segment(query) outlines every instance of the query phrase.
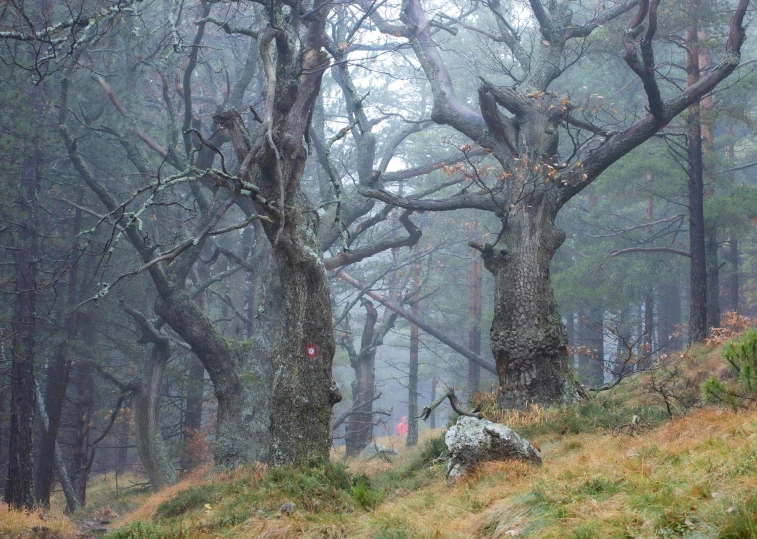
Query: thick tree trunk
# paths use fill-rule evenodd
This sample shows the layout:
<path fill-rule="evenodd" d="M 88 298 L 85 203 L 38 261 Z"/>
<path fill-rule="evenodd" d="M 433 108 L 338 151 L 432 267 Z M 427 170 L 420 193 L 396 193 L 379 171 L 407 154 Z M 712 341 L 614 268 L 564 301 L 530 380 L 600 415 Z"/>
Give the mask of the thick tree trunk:
<path fill-rule="evenodd" d="M 166 486 L 174 484 L 176 480 L 176 475 L 164 440 L 161 432 L 159 415 L 162 384 L 164 371 L 171 353 L 168 342 L 161 342 L 152 345 L 151 356 L 143 370 L 145 377 L 134 394 L 134 413 L 137 451 L 141 462 L 153 489 L 157 491 Z"/>
<path fill-rule="evenodd" d="M 570 367 L 567 336 L 558 311 L 550 280 L 550 266 L 553 255 L 565 239 L 565 234 L 554 226 L 555 211 L 546 196 L 536 195 L 518 208 L 518 213 L 510 218 L 504 236 L 507 252 L 500 247 L 486 247 L 483 253 L 484 265 L 493 273 L 495 280 L 494 316 L 490 337 L 492 350 L 496 361 L 500 385 L 498 400 L 501 407 L 523 409 L 530 403 L 545 405 L 573 402 L 581 397 L 579 385 Z"/>
<path fill-rule="evenodd" d="M 417 325 L 411 325 L 410 339 L 409 360 L 408 401 L 408 429 L 406 441 L 406 446 L 411 447 L 417 445 L 418 439 L 418 382 L 419 360 L 419 331 Z M 420 317 L 420 292 L 419 288 L 421 283 L 421 264 L 419 260 L 414 263 L 414 287 L 416 291 L 411 300 L 412 302 L 411 311 L 413 316 Z"/>
<path fill-rule="evenodd" d="M 319 255 L 321 251 L 313 231 L 305 221 L 309 216 L 299 213 L 289 216 L 288 226 L 297 239 L 281 237 L 274 251 L 281 283 L 283 308 L 280 337 L 272 354 L 273 380 L 271 403 L 273 414 L 271 425 L 271 462 L 276 465 L 307 460 L 311 458 L 328 460 L 331 442 L 330 421 L 331 407 L 341 399 L 332 389 L 331 365 L 335 349 L 333 335 L 330 289 L 325 268 Z M 275 229 L 271 235 L 274 243 Z"/>
<path fill-rule="evenodd" d="M 14 331 L 11 376 L 11 411 L 8 476 L 4 495 L 6 503 L 13 508 L 32 508 L 35 504 L 32 453 L 36 396 L 35 373 L 34 365 L 36 348 L 35 337 L 35 311 L 36 303 L 38 242 L 37 235 L 37 192 L 39 183 L 40 149 L 35 136 L 25 146 L 18 197 L 16 203 L 21 218 L 17 226 L 17 248 L 13 326 Z M 41 89 L 37 86 L 30 92 L 30 109 L 41 114 Z"/>
<path fill-rule="evenodd" d="M 469 300 L 468 323 L 468 348 L 480 356 L 481 350 L 481 324 L 482 302 L 482 269 L 483 265 L 481 260 L 477 255 L 476 251 L 472 248 L 471 253 L 471 261 L 469 267 Z M 468 360 L 468 387 L 469 395 L 473 395 L 479 391 L 480 379 L 480 368 L 475 362 Z"/>
<path fill-rule="evenodd" d="M 335 346 L 333 332 L 330 288 L 318 235 L 318 214 L 312 211 L 301 191 L 301 181 L 307 154 L 302 142 L 307 136 L 324 69 L 328 66 L 328 54 L 322 51 L 328 4 L 317 3 L 308 18 L 308 29 L 295 28 L 277 3 L 270 9 L 271 23 L 260 38 L 261 54 L 268 82 L 265 111 L 260 135 L 254 145 L 239 113 L 235 110 L 214 116 L 215 121 L 230 134 L 237 159 L 249 173 L 240 178 L 259 187 L 259 195 L 267 201 L 277 201 L 275 205 L 258 201 L 259 210 L 276 218 L 262 223 L 275 260 L 281 288 L 281 316 L 277 343 L 271 354 L 272 371 L 270 439 L 268 461 L 274 465 L 306 461 L 311 459 L 328 460 L 331 441 L 330 408 L 342 398 L 330 377 Z M 270 55 L 272 42 L 276 48 L 275 58 Z"/>

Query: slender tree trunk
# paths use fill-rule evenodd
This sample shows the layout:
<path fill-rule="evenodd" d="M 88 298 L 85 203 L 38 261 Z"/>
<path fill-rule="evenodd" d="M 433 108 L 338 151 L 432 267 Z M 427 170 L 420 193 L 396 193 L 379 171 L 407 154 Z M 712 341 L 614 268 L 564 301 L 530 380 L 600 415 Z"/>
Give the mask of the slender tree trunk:
<path fill-rule="evenodd" d="M 411 325 L 409 359 L 408 407 L 408 430 L 407 434 L 406 445 L 410 447 L 417 445 L 418 439 L 418 382 L 419 360 L 419 331 L 417 325 Z M 411 313 L 416 317 L 420 316 L 420 292 L 419 288 L 421 283 L 421 262 L 417 260 L 414 264 L 414 286 L 416 291 L 412 299 Z"/>
<path fill-rule="evenodd" d="M 720 327 L 720 320 L 721 316 L 720 303 L 719 263 L 717 233 L 717 227 L 713 226 L 708 229 L 705 243 L 707 266 L 707 323 L 708 331 L 714 327 Z"/>
<path fill-rule="evenodd" d="M 370 301 L 364 301 L 367 312 L 361 340 L 360 351 L 351 363 L 355 373 L 355 379 L 352 384 L 353 406 L 359 407 L 359 412 L 352 415 L 348 421 L 346 428 L 346 455 L 350 457 L 358 453 L 372 441 L 373 424 L 372 403 L 375 385 L 375 370 L 374 366 L 376 348 L 373 342 L 375 327 L 378 317 L 378 312 Z"/>
<path fill-rule="evenodd" d="M 35 496 L 38 504 L 49 507 L 55 467 L 54 455 L 56 442 L 70 370 L 71 363 L 68 357 L 68 342 L 66 338 L 57 347 L 54 361 L 48 365 L 45 388 L 45 408 L 49 411 L 48 415 L 49 421 L 48 427 L 39 433 L 39 456 L 35 472 Z M 76 316 L 75 312 L 70 316 Z"/>
<path fill-rule="evenodd" d="M 40 149 L 36 132 L 25 145 L 20 182 L 16 204 L 20 217 L 17 227 L 17 248 L 13 326 L 14 333 L 11 375 L 11 415 L 8 477 L 4 494 L 6 503 L 13 508 L 32 508 L 35 504 L 32 453 L 36 396 L 35 373 L 34 365 L 36 349 L 35 336 L 35 311 L 36 303 L 38 243 L 37 234 L 37 195 L 40 171 Z M 42 106 L 41 86 L 35 86 L 30 92 L 30 108 L 41 120 Z"/>
<path fill-rule="evenodd" d="M 72 453 L 71 475 L 74 488 L 77 498 L 83 507 L 86 503 L 86 491 L 89 473 L 88 466 L 90 428 L 94 403 L 94 381 L 91 368 L 87 362 L 79 364 L 75 378 L 77 382 L 76 403 L 76 419 Z M 88 337 L 83 333 L 89 333 L 90 330 L 82 329 L 82 337 L 86 343 Z M 84 328 L 90 327 L 85 322 Z"/>
<path fill-rule="evenodd" d="M 644 306 L 644 317 L 643 340 L 642 340 L 644 349 L 642 354 L 648 356 L 641 367 L 648 368 L 652 363 L 652 355 L 655 345 L 654 331 L 655 333 L 654 312 L 654 297 L 651 290 L 645 297 Z"/>
<path fill-rule="evenodd" d="M 435 402 L 436 396 L 436 388 L 438 380 L 435 376 L 431 378 L 430 398 L 430 402 Z M 436 422 L 435 407 L 431 412 L 429 419 L 429 426 L 432 430 L 436 428 Z"/>
<path fill-rule="evenodd" d="M 67 469 L 60 449 L 57 442 L 54 439 L 53 444 L 54 449 L 53 453 L 54 467 L 57 473 L 66 501 L 66 512 L 71 514 L 82 506 L 77 498 Z M 46 436 L 49 434 L 50 422 L 43 400 L 41 393 L 37 390 L 36 401 L 42 429 Z"/>
<path fill-rule="evenodd" d="M 118 433 L 116 437 L 118 444 L 116 456 L 116 464 L 118 474 L 123 474 L 126 470 L 128 465 L 129 447 L 130 440 L 129 423 L 126 415 L 122 416 L 118 426 Z"/>
<path fill-rule="evenodd" d="M 590 326 L 593 343 L 593 355 L 592 360 L 589 366 L 588 381 L 590 387 L 601 386 L 604 382 L 605 367 L 604 348 L 604 309 L 601 307 L 593 312 Z"/>
<path fill-rule="evenodd" d="M 580 387 L 569 365 L 568 340 L 557 306 L 550 280 L 550 266 L 552 257 L 564 240 L 566 234 L 554 226 L 555 211 L 546 196 L 535 195 L 522 205 L 508 223 L 504 236 L 508 251 L 502 252 L 490 246 L 485 247 L 483 253 L 484 265 L 495 277 L 494 317 L 490 337 L 492 350 L 496 361 L 500 386 L 498 401 L 502 408 L 525 408 L 530 402 L 544 405 L 575 401 L 580 398 Z"/>
<path fill-rule="evenodd" d="M 74 311 L 79 295 L 79 287 L 78 278 L 81 249 L 78 243 L 78 236 L 81 230 L 82 212 L 77 207 L 71 229 L 74 243 L 70 258 L 73 262 L 68 274 L 67 290 L 67 312 L 65 326 L 65 335 L 56 348 L 55 360 L 48 369 L 45 391 L 45 407 L 49 420 L 49 425 L 42 437 L 40 455 L 35 484 L 37 502 L 49 507 L 53 478 L 56 442 L 72 365 L 69 347 L 69 343 L 75 339 L 78 331 L 80 314 Z M 83 191 L 78 198 L 79 205 L 83 202 Z"/>
<path fill-rule="evenodd" d="M 164 371 L 171 353 L 169 345 L 166 341 L 152 345 L 151 356 L 143 371 L 147 375 L 134 393 L 134 412 L 137 452 L 153 489 L 157 491 L 164 487 L 175 483 L 176 475 L 164 440 L 161 432 L 159 415 L 162 384 Z"/>
<path fill-rule="evenodd" d="M 732 236 L 729 242 L 729 255 L 731 266 L 731 271 L 729 277 L 729 289 L 730 307 L 732 311 L 738 314 L 739 312 L 739 261 L 738 240 Z"/>
<path fill-rule="evenodd" d="M 589 367 L 592 346 L 591 337 L 591 331 L 589 325 L 589 320 L 585 311 L 581 310 L 577 313 L 578 317 L 578 325 L 576 333 L 576 341 L 581 348 L 581 353 L 577 354 L 571 366 L 573 366 L 577 377 L 580 382 L 585 385 L 589 384 L 587 376 Z"/>
<path fill-rule="evenodd" d="M 194 436 L 202 436 L 200 431 L 202 426 L 202 412 L 204 393 L 204 381 L 205 369 L 203 364 L 192 354 L 188 361 L 189 365 L 187 370 L 186 381 L 187 397 L 185 403 L 185 407 L 183 431 L 184 441 L 181 457 L 181 467 L 182 473 L 188 473 L 198 465 L 198 455 L 192 453 Z"/>
<path fill-rule="evenodd" d="M 735 235 L 731 235 L 729 242 L 729 260 L 731 267 L 728 284 L 730 305 L 730 309 L 737 314 L 739 313 L 739 258 L 738 241 Z M 729 166 L 732 168 L 735 163 L 734 126 L 734 121 L 732 118 L 728 124 L 728 135 L 727 154 Z M 729 171 L 729 180 L 732 185 L 735 184 L 735 171 Z"/>
<path fill-rule="evenodd" d="M 577 344 L 575 326 L 575 313 L 569 312 L 566 318 L 566 334 L 568 341 L 569 352 L 568 353 L 568 359 L 569 365 L 574 366 L 574 355 L 573 350 L 576 348 Z"/>
<path fill-rule="evenodd" d="M 470 350 L 480 355 L 481 351 L 481 325 L 482 303 L 482 271 L 483 265 L 481 260 L 477 255 L 475 249 L 471 249 L 471 261 L 469 265 L 469 290 L 468 335 L 468 346 Z M 479 391 L 480 379 L 480 368 L 475 362 L 468 360 L 468 389 L 471 396 Z"/>
<path fill-rule="evenodd" d="M 679 285 L 675 282 L 664 286 L 664 293 L 662 301 L 665 308 L 666 330 L 661 333 L 661 339 L 663 343 L 668 343 L 669 350 L 677 350 L 681 348 L 683 343 L 681 321 L 681 302 Z"/>
<path fill-rule="evenodd" d="M 690 280 L 691 294 L 689 328 L 689 343 L 697 343 L 707 338 L 707 269 L 705 241 L 703 168 L 702 147 L 702 130 L 699 105 L 694 105 L 690 109 L 686 122 L 688 135 L 687 148 L 687 156 L 689 164 L 688 177 L 689 227 L 690 253 Z M 697 25 L 693 22 L 686 30 L 687 48 L 687 86 L 691 86 L 699 80 L 699 63 Z M 688 0 L 688 9 L 692 16 L 698 4 L 698 0 Z"/>

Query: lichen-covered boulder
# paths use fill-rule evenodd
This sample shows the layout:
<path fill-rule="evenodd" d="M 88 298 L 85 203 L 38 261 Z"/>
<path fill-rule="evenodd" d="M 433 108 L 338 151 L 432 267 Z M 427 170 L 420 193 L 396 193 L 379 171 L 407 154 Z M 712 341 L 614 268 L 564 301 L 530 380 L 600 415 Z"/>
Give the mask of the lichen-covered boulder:
<path fill-rule="evenodd" d="M 376 442 L 373 442 L 368 445 L 360 452 L 359 456 L 360 458 L 371 459 L 380 456 L 385 457 L 393 455 L 397 455 L 397 453 L 392 449 Z"/>
<path fill-rule="evenodd" d="M 449 461 L 447 479 L 452 481 L 461 476 L 481 462 L 514 459 L 540 465 L 542 461 L 539 451 L 527 440 L 521 437 L 507 426 L 482 419 L 478 419 L 471 417 L 462 417 L 446 432 L 445 439 Z"/>

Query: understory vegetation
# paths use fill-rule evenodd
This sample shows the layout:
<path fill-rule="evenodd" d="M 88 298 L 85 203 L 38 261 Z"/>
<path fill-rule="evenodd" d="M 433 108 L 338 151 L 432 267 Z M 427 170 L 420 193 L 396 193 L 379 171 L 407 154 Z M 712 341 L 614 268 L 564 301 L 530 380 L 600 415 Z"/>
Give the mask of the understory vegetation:
<path fill-rule="evenodd" d="M 110 525 L 107 539 L 241 538 L 278 537 L 451 538 L 537 538 L 678 537 L 757 538 L 757 413 L 747 402 L 738 408 L 705 404 L 710 379 L 702 385 L 703 402 L 670 419 L 662 402 L 649 389 L 650 373 L 643 373 L 581 405 L 498 414 L 487 405 L 489 397 L 479 395 L 482 411 L 493 420 L 505 422 L 535 443 L 541 449 L 544 465 L 538 468 L 519 462 L 486 463 L 462 480 L 448 487 L 445 478 L 443 429 L 425 430 L 418 448 L 398 448 L 400 454 L 392 458 L 354 459 L 271 468 L 253 464 L 225 474 L 213 474 L 206 466 L 181 483 L 153 495 L 123 485 L 137 483 L 136 477 L 123 478 L 119 499 L 114 498 L 114 477 L 98 484 L 90 507 L 70 521 L 56 508 L 47 513 L 0 513 L 0 537 L 72 539 L 86 521 L 123 511 L 121 518 Z M 736 384 L 740 381 L 728 371 L 733 352 L 755 336 L 751 331 L 722 346 L 701 346 L 690 349 L 682 379 L 700 383 L 704 373 L 718 372 L 723 385 Z M 621 428 L 635 423 L 636 429 Z"/>

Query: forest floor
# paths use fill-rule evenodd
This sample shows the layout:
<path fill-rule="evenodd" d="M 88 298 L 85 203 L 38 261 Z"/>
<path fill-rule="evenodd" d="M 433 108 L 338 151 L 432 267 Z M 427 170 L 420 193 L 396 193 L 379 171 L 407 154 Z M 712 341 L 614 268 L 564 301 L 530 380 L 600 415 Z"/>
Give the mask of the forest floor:
<path fill-rule="evenodd" d="M 519 462 L 489 463 L 454 485 L 447 485 L 444 462 L 436 460 L 443 448 L 442 429 L 424 432 L 418 448 L 406 449 L 394 441 L 400 454 L 389 462 L 380 459 L 342 463 L 337 454 L 330 464 L 304 468 L 249 466 L 227 474 L 209 476 L 206 469 L 175 486 L 153 495 L 130 487 L 114 498 L 113 477 L 89 490 L 90 507 L 69 522 L 60 512 L 19 514 L 0 511 L 0 537 L 67 539 L 92 535 L 86 526 L 122 515 L 109 525 L 108 539 L 147 538 L 467 538 L 605 538 L 624 537 L 757 538 L 757 412 L 698 407 L 669 419 L 660 395 L 650 391 L 650 378 L 639 377 L 582 405 L 547 410 L 539 408 L 498 418 L 541 447 L 544 465 L 536 468 Z M 689 349 L 679 387 L 696 392 L 705 375 L 723 371 L 720 346 Z M 279 509 L 286 501 L 295 504 L 291 514 L 283 514 Z"/>

